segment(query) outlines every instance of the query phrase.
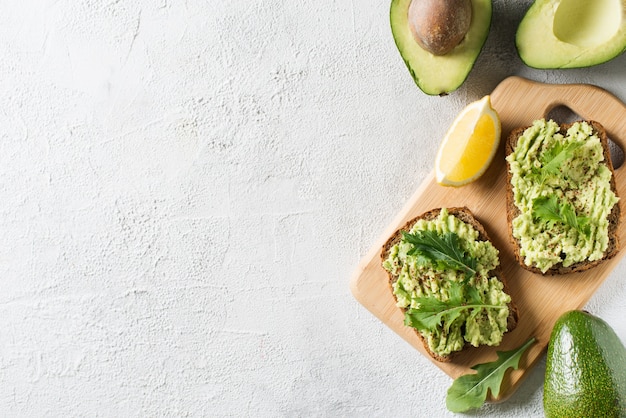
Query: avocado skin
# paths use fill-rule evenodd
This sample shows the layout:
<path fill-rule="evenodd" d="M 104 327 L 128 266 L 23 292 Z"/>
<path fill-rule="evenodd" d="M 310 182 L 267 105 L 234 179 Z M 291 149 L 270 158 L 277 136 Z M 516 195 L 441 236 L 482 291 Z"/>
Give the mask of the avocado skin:
<path fill-rule="evenodd" d="M 610 326 L 602 319 L 582 311 L 570 311 L 563 314 L 556 322 L 552 332 L 547 354 L 543 399 L 545 416 L 551 418 L 600 417 L 604 418 L 617 417 L 626 417 L 626 348 Z"/>
<path fill-rule="evenodd" d="M 555 14 L 561 4 L 567 0 L 534 0 L 519 24 L 516 32 L 515 43 L 518 54 L 522 61 L 529 67 L 539 69 L 557 69 L 590 67 L 604 63 L 616 58 L 626 51 L 626 19 L 622 19 L 621 25 L 616 33 L 608 40 L 593 46 L 578 46 L 561 40 L 555 36 L 554 26 Z M 626 13 L 626 3 L 622 0 L 622 14 Z M 593 0 L 586 3 L 593 5 Z"/>
<path fill-rule="evenodd" d="M 464 83 L 473 67 L 482 49 L 490 31 L 492 14 L 492 0 L 471 0 L 472 6 L 472 17 L 470 27 L 464 39 L 450 52 L 442 56 L 436 56 L 422 48 L 413 38 L 408 19 L 408 11 L 412 0 L 392 0 L 390 8 L 390 22 L 393 38 L 400 54 L 408 70 L 416 85 L 426 94 L 444 96 L 456 90 Z"/>

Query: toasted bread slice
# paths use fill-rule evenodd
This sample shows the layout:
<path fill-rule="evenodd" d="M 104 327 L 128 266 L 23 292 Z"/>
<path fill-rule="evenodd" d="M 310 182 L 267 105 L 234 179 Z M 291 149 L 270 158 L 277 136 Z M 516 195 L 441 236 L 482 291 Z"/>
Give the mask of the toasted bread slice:
<path fill-rule="evenodd" d="M 527 265 L 520 253 L 520 241 L 513 236 L 513 220 L 520 215 L 520 209 L 515 205 L 510 164 L 507 160 L 507 188 L 506 192 L 507 206 L 507 220 L 509 231 L 509 236 L 513 247 L 515 258 L 524 269 L 540 274 L 551 275 L 557 275 L 585 271 L 616 255 L 619 250 L 619 245 L 617 233 L 620 217 L 620 207 L 619 202 L 614 205 L 608 216 L 608 246 L 602 258 L 597 260 L 578 262 L 566 267 L 561 263 L 556 264 L 544 272 L 535 266 Z M 607 135 L 603 126 L 595 121 L 586 121 L 592 128 L 594 133 L 600 140 L 604 156 L 604 163 L 611 172 L 610 188 L 617 197 L 614 170 L 611 160 Z M 515 149 L 520 138 L 529 126 L 519 128 L 512 131 L 505 142 L 505 156 L 510 155 Z M 566 135 L 568 129 L 576 122 L 561 124 L 559 133 Z"/>
<path fill-rule="evenodd" d="M 392 235 L 383 246 L 381 253 L 381 258 L 383 262 L 388 258 L 392 247 L 400 242 L 402 238 L 402 231 L 409 232 L 417 221 L 421 219 L 428 220 L 433 220 L 437 218 L 441 212 L 441 208 L 437 208 L 426 212 L 409 221 Z M 461 221 L 473 227 L 478 233 L 478 241 L 491 241 L 484 228 L 469 209 L 465 207 L 454 207 L 452 208 L 447 208 L 448 214 L 454 216 Z M 417 329 L 413 328 L 428 354 L 434 359 L 441 362 L 450 362 L 456 353 L 457 355 L 460 351 L 454 352 L 446 356 L 442 356 L 431 351 L 425 338 Z M 512 331 L 517 325 L 519 314 L 515 303 L 512 301 L 508 304 L 509 312 L 507 320 L 507 332 Z M 502 274 L 501 266 L 498 264 L 497 268 L 489 272 L 490 277 L 495 277 L 502 282 L 504 292 L 510 295 L 506 281 Z M 397 301 L 392 286 L 399 278 L 387 270 L 389 287 L 392 294 Z M 463 350 L 472 346 L 468 343 L 465 343 Z M 400 308 L 404 314 L 408 309 Z"/>

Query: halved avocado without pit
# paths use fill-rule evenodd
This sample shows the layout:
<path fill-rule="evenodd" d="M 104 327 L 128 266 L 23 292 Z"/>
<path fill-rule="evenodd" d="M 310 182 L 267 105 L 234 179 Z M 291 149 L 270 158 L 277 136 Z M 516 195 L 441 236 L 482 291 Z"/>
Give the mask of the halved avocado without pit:
<path fill-rule="evenodd" d="M 471 20 L 469 28 L 462 40 L 450 51 L 442 55 L 436 55 L 421 47 L 414 37 L 409 20 L 409 10 L 412 1 L 421 1 L 419 0 L 392 0 L 390 11 L 390 20 L 392 32 L 396 45 L 410 73 L 418 87 L 425 93 L 431 95 L 445 95 L 459 88 L 467 78 L 486 40 L 490 30 L 492 11 L 492 0 L 471 0 Z"/>
<path fill-rule="evenodd" d="M 541 69 L 572 68 L 589 67 L 606 62 L 618 56 L 626 50 L 626 0 L 536 0 L 527 11 L 518 27 L 516 35 L 516 46 L 521 59 L 528 66 Z"/>

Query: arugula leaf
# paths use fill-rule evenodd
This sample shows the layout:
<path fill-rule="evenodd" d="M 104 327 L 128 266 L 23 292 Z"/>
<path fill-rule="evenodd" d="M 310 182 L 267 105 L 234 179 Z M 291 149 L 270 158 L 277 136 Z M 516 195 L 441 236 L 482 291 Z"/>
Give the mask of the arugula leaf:
<path fill-rule="evenodd" d="M 403 238 L 415 247 L 407 253 L 409 254 L 424 257 L 434 263 L 437 268 L 443 269 L 447 268 L 459 271 L 464 271 L 467 280 L 476 274 L 477 264 L 477 259 L 465 254 L 460 244 L 460 238 L 456 233 L 448 232 L 441 235 L 435 231 L 424 230 L 413 233 L 408 233 L 403 231 Z"/>
<path fill-rule="evenodd" d="M 533 336 L 519 348 L 503 352 L 497 351 L 498 359 L 492 362 L 479 364 L 472 367 L 477 373 L 464 375 L 457 378 L 448 390 L 446 400 L 447 409 L 453 412 L 464 412 L 474 408 L 479 408 L 485 401 L 490 390 L 492 395 L 495 399 L 499 396 L 500 388 L 506 372 L 509 368 L 518 369 L 520 360 L 525 351 L 536 341 Z"/>
<path fill-rule="evenodd" d="M 445 318 L 446 330 L 448 332 L 450 325 L 462 314 L 462 309 L 455 309 L 455 305 L 445 302 L 440 301 L 435 298 L 424 298 L 419 301 L 421 308 L 413 308 L 408 310 L 405 314 L 405 319 L 404 324 L 420 330 L 434 330 L 441 325 Z"/>
<path fill-rule="evenodd" d="M 544 221 L 549 223 L 560 222 L 562 221 L 561 213 L 561 209 L 558 202 L 557 197 L 553 195 L 550 197 L 540 197 L 533 199 L 532 210 L 532 214 L 533 218 Z"/>
<path fill-rule="evenodd" d="M 484 304 L 478 291 L 473 286 L 466 286 L 457 282 L 450 282 L 449 299 L 446 301 L 442 301 L 433 296 L 416 298 L 415 300 L 418 304 L 417 308 L 408 309 L 405 314 L 404 324 L 415 328 L 419 330 L 425 330 L 434 331 L 444 323 L 447 332 L 451 324 L 460 317 L 463 312 L 467 310 L 487 308 L 502 309 L 508 306 Z"/>
<path fill-rule="evenodd" d="M 533 205 L 532 214 L 533 218 L 546 222 L 551 225 L 557 222 L 567 225 L 586 235 L 590 234 L 589 218 L 576 216 L 573 206 L 569 203 L 560 203 L 555 195 L 548 197 L 540 197 L 533 199 Z"/>
<path fill-rule="evenodd" d="M 531 174 L 538 177 L 538 183 L 544 183 L 547 179 L 549 175 L 561 176 L 560 170 L 563 163 L 574 156 L 574 152 L 584 144 L 584 142 L 574 141 L 570 141 L 564 144 L 557 142 L 549 149 L 542 153 L 539 158 L 541 165 L 540 167 L 533 167 L 531 170 Z"/>
<path fill-rule="evenodd" d="M 563 217 L 564 223 L 578 230 L 578 221 L 574 210 L 571 204 L 566 203 L 561 206 L 561 216 Z"/>
<path fill-rule="evenodd" d="M 574 152 L 583 145 L 583 142 L 571 141 L 564 144 L 556 142 L 553 147 L 543 153 L 540 158 L 542 165 L 542 169 L 546 172 L 553 174 L 559 174 L 560 166 L 567 160 L 573 157 Z"/>

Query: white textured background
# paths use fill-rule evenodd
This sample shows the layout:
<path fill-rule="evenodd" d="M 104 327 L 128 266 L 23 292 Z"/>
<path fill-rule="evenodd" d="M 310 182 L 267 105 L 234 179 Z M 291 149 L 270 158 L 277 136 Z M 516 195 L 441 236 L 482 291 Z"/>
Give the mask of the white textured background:
<path fill-rule="evenodd" d="M 443 399 L 452 380 L 362 308 L 349 293 L 349 280 L 357 264 L 431 169 L 439 140 L 460 108 L 490 92 L 504 77 L 515 74 L 546 82 L 583 82 L 601 85 L 626 102 L 626 56 L 589 70 L 535 71 L 522 65 L 514 49 L 514 31 L 530 1 L 495 1 L 491 35 L 464 87 L 444 98 L 424 96 L 414 85 L 394 45 L 389 28 L 389 0 L 329 0 L 302 2 L 290 0 L 1 0 L 0 15 L 0 417 L 287 416 L 448 416 Z M 619 265 L 587 307 L 607 320 L 626 341 L 626 264 Z M 507 403 L 485 407 L 473 416 L 514 417 L 542 416 L 542 364 Z"/>

